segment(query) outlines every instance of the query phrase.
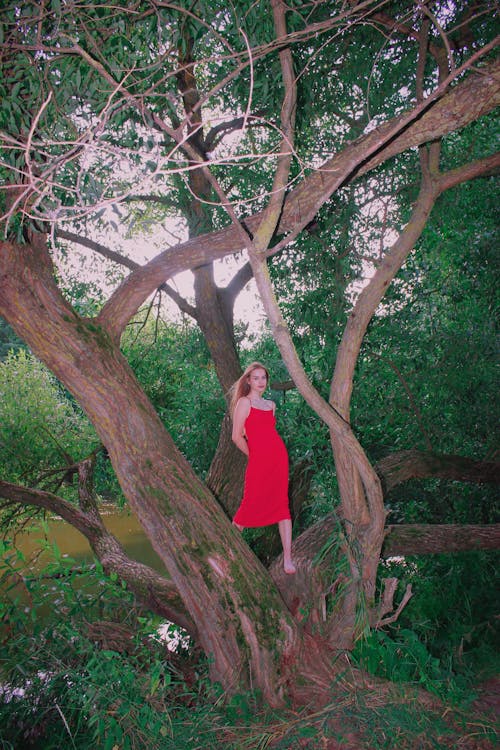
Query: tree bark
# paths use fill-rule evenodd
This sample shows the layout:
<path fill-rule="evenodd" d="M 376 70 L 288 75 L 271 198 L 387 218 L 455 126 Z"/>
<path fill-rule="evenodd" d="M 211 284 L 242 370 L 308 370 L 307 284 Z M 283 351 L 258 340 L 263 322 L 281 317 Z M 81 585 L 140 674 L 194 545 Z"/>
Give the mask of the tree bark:
<path fill-rule="evenodd" d="M 342 601 L 350 576 L 348 561 L 348 542 L 343 521 L 339 515 L 331 513 L 306 530 L 293 544 L 293 554 L 298 570 L 292 581 L 286 582 L 286 575 L 283 571 L 281 557 L 276 559 L 269 570 L 289 609 L 298 620 L 305 631 L 326 638 L 332 647 L 344 648 L 352 637 L 352 614 L 343 606 Z M 427 554 L 449 554 L 463 551 L 500 549 L 500 524 L 484 525 L 424 524 L 386 526 L 381 557 Z M 333 635 L 327 616 L 328 610 L 336 613 L 335 630 Z"/>
<path fill-rule="evenodd" d="M 196 318 L 207 344 L 227 405 L 230 401 L 230 389 L 242 372 L 236 348 L 232 316 L 233 311 L 225 306 L 213 276 L 213 263 L 194 270 L 195 280 Z M 241 500 L 246 459 L 232 441 L 232 421 L 227 410 L 220 429 L 217 447 L 205 479 L 206 485 L 218 500 L 231 520 Z"/>
<path fill-rule="evenodd" d="M 299 629 L 269 577 L 224 516 L 213 497 L 199 481 L 166 432 L 119 351 L 118 342 L 124 326 L 150 293 L 171 274 L 238 251 L 250 243 L 245 231 L 258 232 L 256 250 L 263 256 L 276 250 L 267 246 L 275 230 L 295 236 L 312 218 L 333 192 L 348 180 L 405 149 L 439 137 L 474 120 L 496 106 L 500 88 L 492 65 L 472 74 L 439 100 L 444 88 L 405 115 L 395 118 L 355 141 L 304 180 L 281 205 L 281 184 L 265 212 L 246 219 L 244 233 L 240 224 L 220 232 L 204 234 L 162 254 L 130 276 L 111 297 L 96 320 L 81 319 L 64 300 L 53 281 L 48 255 L 42 243 L 26 247 L 0 242 L 0 312 L 75 397 L 90 418 L 108 452 L 122 489 L 164 563 L 191 619 L 197 623 L 201 647 L 213 658 L 212 675 L 228 689 L 252 682 L 262 690 L 265 699 L 274 704 L 279 700 L 279 682 L 290 660 L 303 651 Z M 363 490 L 368 512 L 354 513 L 357 535 L 363 555 L 358 570 L 351 530 L 354 514 L 347 512 L 337 536 L 350 563 L 351 590 L 342 600 L 353 602 L 361 585 L 371 606 L 383 526 L 380 483 L 347 422 L 348 399 L 343 399 L 336 412 L 315 392 L 289 346 L 283 321 L 276 315 L 275 333 L 300 392 L 330 427 L 341 448 L 345 462 L 344 487 L 354 478 L 358 488 Z M 335 618 L 346 625 L 344 630 L 352 640 L 354 608 L 350 605 Z M 334 595 L 342 585 L 341 573 L 335 576 L 326 595 Z"/>
<path fill-rule="evenodd" d="M 379 165 L 391 157 L 408 149 L 439 138 L 465 126 L 491 111 L 500 104 L 500 85 L 498 75 L 500 62 L 496 61 L 469 75 L 405 126 L 403 116 L 395 118 L 349 144 L 307 177 L 286 196 L 278 229 L 279 233 L 295 232 L 309 223 L 322 205 L 341 185 Z M 159 285 L 176 273 L 243 250 L 246 246 L 237 228 L 230 226 L 224 229 L 210 233 L 168 249 L 131 274 L 108 300 L 99 317 L 101 323 L 107 327 L 112 337 L 118 337 L 125 326 L 145 300 Z M 256 214 L 245 219 L 245 226 L 254 233 L 263 215 Z M 271 248 L 267 254 L 271 255 L 275 251 Z"/>
<path fill-rule="evenodd" d="M 230 400 L 230 388 L 242 373 L 235 341 L 232 304 L 227 304 L 228 297 L 222 293 L 215 282 L 213 262 L 194 267 L 195 318 L 203 334 L 227 404 Z M 226 414 L 221 427 L 216 451 L 206 477 L 206 485 L 219 501 L 231 519 L 241 499 L 245 461 L 241 453 L 232 442 L 232 422 Z M 198 154 L 205 155 L 205 141 L 200 100 L 192 55 L 193 40 L 186 29 L 184 33 L 185 49 L 179 56 L 178 86 L 182 94 L 189 136 L 188 142 Z M 185 210 L 190 238 L 197 238 L 213 228 L 210 211 L 205 204 L 211 197 L 212 189 L 205 173 L 198 168 L 189 172 L 188 179 L 193 199 Z"/>
<path fill-rule="evenodd" d="M 229 518 L 233 518 L 240 503 L 243 495 L 244 476 L 247 460 L 243 453 L 232 443 L 232 420 L 227 410 L 220 429 L 218 445 L 205 480 L 207 486 L 221 504 Z"/>
<path fill-rule="evenodd" d="M 381 479 L 385 494 L 389 493 L 395 486 L 412 479 L 422 479 L 434 477 L 455 481 L 479 483 L 500 483 L 500 463 L 480 461 L 457 455 L 443 455 L 415 450 L 409 450 L 390 454 L 377 463 L 375 468 Z"/>
<path fill-rule="evenodd" d="M 382 552 L 383 557 L 431 554 L 444 554 L 477 550 L 495 550 L 500 549 L 500 524 L 483 525 L 431 524 L 417 524 L 411 525 L 402 524 L 387 526 Z"/>

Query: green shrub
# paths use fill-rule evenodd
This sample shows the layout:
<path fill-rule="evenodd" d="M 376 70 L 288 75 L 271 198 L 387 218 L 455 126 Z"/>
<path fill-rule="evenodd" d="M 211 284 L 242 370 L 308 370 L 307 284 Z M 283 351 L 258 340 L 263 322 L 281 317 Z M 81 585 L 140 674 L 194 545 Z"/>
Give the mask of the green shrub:
<path fill-rule="evenodd" d="M 144 748 L 176 748 L 170 710 L 175 696 L 186 691 L 179 675 L 172 666 L 170 653 L 163 642 L 150 636 L 160 624 L 136 607 L 132 597 L 119 582 L 105 577 L 100 570 L 73 570 L 71 560 L 54 560 L 40 578 L 21 578 L 19 560 L 14 551 L 3 545 L 4 559 L 0 573 L 0 589 L 3 595 L 0 605 L 0 620 L 4 644 L 0 669 L 0 747 L 53 750 L 62 748 L 138 750 Z M 108 626 L 102 635 L 103 623 Z"/>

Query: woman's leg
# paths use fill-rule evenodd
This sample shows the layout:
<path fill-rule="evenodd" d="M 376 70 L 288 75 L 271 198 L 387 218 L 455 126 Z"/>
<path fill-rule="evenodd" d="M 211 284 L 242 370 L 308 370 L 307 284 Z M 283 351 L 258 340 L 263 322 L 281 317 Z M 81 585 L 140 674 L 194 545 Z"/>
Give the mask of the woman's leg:
<path fill-rule="evenodd" d="M 286 519 L 279 522 L 279 531 L 283 548 L 283 559 L 285 572 L 289 574 L 295 574 L 296 569 L 291 557 L 292 529 L 292 523 L 290 519 Z"/>
<path fill-rule="evenodd" d="M 242 530 L 243 532 L 244 526 L 240 525 L 241 524 L 236 523 L 233 520 L 232 524 L 241 532 Z"/>

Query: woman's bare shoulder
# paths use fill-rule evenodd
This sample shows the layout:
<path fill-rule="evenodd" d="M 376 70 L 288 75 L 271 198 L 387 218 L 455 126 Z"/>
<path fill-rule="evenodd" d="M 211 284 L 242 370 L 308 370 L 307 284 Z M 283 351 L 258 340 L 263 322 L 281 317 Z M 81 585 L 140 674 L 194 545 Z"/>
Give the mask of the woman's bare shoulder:
<path fill-rule="evenodd" d="M 237 412 L 241 414 L 250 413 L 251 404 L 250 399 L 245 396 L 240 398 L 239 398 L 236 404 L 235 409 L 235 413 Z"/>

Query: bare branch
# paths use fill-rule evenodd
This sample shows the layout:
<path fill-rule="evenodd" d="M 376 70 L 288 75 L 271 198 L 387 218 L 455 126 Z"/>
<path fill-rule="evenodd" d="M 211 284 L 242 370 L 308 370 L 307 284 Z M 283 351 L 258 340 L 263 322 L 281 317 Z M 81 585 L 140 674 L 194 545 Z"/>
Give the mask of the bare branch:
<path fill-rule="evenodd" d="M 140 264 L 125 256 L 91 239 L 63 229 L 58 228 L 55 233 L 55 238 L 65 240 L 76 243 L 84 247 L 88 248 L 109 260 L 115 263 L 133 270 L 140 268 Z"/>
<path fill-rule="evenodd" d="M 380 614 L 380 618 L 374 623 L 374 626 L 377 630 L 396 621 L 413 594 L 411 584 L 407 584 L 405 592 L 396 610 L 393 615 L 384 618 L 383 615 L 387 612 L 391 611 L 393 607 L 393 599 L 395 592 L 395 586 L 393 582 L 397 583 L 397 579 L 384 579 L 384 591 Z"/>
<path fill-rule="evenodd" d="M 164 283 L 158 288 L 162 291 L 178 306 L 179 310 L 197 321 L 199 316 L 197 309 L 192 305 L 175 289 L 167 283 Z"/>
<path fill-rule="evenodd" d="M 245 117 L 237 117 L 227 121 L 223 121 L 209 130 L 204 139 L 206 151 L 209 152 L 213 151 L 223 138 L 229 134 L 242 129 L 245 124 L 248 129 L 254 125 L 259 125 L 263 122 L 259 114 L 254 115 L 249 115 Z"/>

